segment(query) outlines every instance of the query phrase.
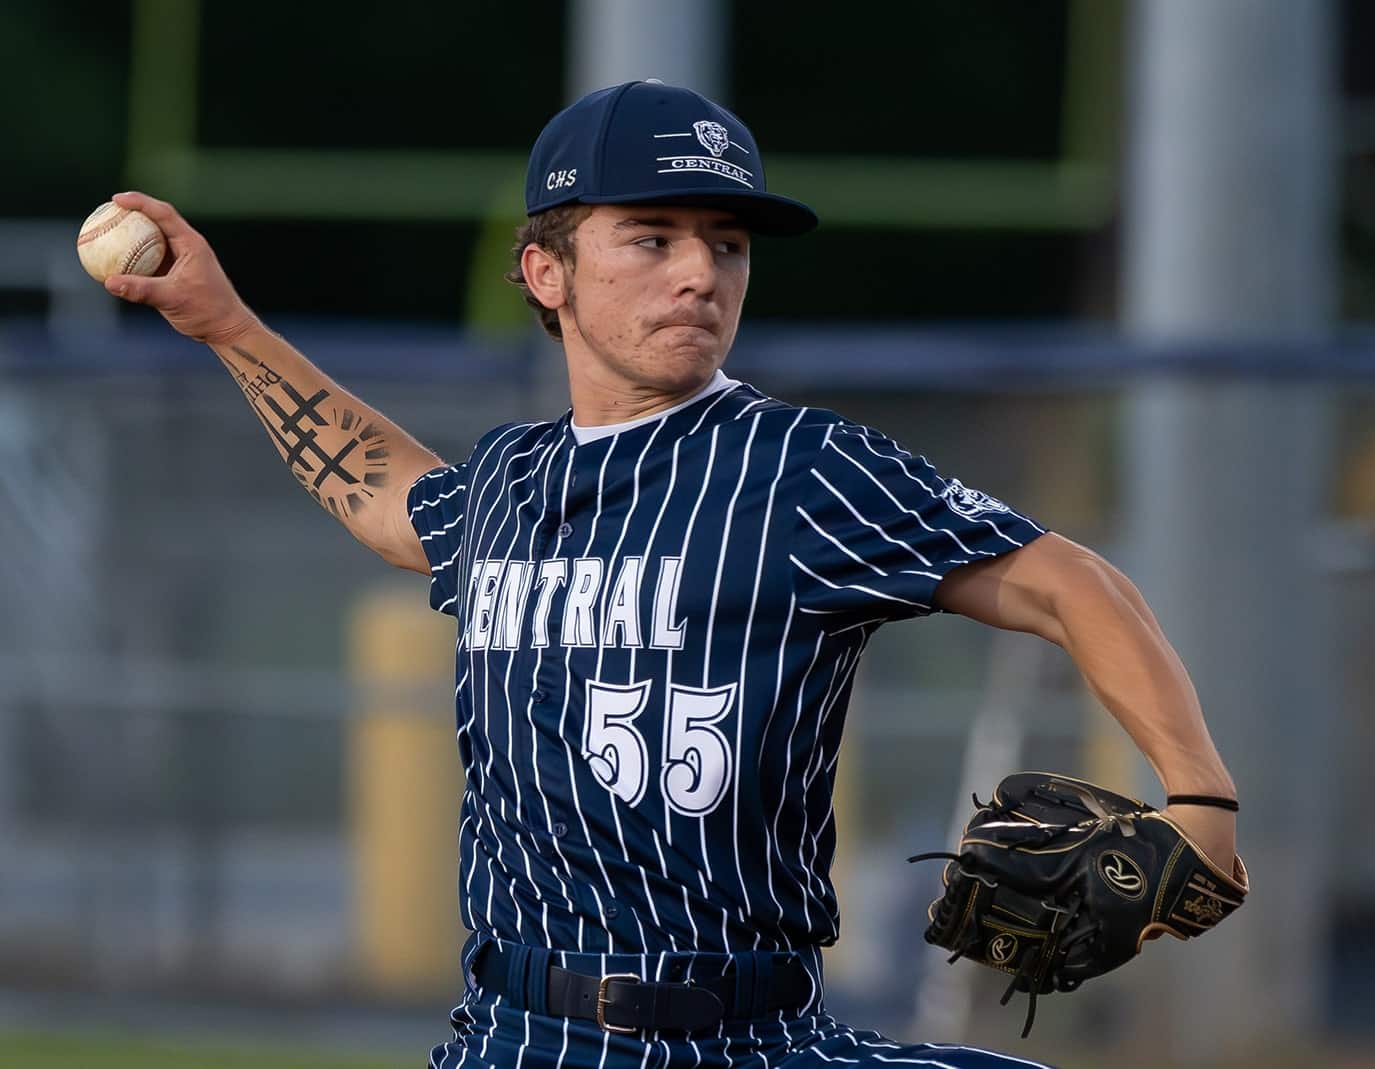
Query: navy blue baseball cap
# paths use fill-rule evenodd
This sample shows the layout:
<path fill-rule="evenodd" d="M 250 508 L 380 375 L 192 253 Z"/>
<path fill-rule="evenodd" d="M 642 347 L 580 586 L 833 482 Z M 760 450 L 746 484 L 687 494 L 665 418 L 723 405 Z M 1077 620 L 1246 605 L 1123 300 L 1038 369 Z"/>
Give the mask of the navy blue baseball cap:
<path fill-rule="evenodd" d="M 736 213 L 749 230 L 766 235 L 798 235 L 814 229 L 818 221 L 814 211 L 800 202 L 767 191 L 762 160 L 751 132 L 734 114 L 693 91 L 650 80 L 631 82 L 590 93 L 553 117 L 535 142 L 528 165 L 525 194 L 528 216 L 565 204 L 665 203 L 717 207 Z"/>

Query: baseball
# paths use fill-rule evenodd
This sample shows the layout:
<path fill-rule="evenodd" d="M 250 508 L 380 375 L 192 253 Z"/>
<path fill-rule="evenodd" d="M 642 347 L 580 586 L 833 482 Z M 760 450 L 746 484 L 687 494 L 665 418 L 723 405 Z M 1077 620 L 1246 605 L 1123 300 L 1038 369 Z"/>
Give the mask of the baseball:
<path fill-rule="evenodd" d="M 98 207 L 83 223 L 77 241 L 77 251 L 83 267 L 98 283 L 116 274 L 153 275 L 159 267 L 167 251 L 164 235 L 155 223 L 141 212 L 122 208 L 112 202 L 106 202 Z"/>

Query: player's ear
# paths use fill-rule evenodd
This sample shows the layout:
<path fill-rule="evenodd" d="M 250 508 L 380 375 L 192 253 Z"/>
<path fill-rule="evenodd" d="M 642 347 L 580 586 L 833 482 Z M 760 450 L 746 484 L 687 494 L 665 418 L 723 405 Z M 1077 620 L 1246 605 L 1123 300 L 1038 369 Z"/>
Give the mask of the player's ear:
<path fill-rule="evenodd" d="M 523 249 L 520 264 L 528 289 L 545 308 L 555 310 L 567 303 L 564 275 L 565 263 L 537 244 L 530 243 Z"/>

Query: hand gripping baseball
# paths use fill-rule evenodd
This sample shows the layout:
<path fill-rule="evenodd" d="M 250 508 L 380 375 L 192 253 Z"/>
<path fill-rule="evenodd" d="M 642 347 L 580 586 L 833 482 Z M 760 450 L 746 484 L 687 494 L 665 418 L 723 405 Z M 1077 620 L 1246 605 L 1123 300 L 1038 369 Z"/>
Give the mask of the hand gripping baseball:
<path fill-rule="evenodd" d="M 108 292 L 133 303 L 146 304 L 158 310 L 175 330 L 193 339 L 212 344 L 230 342 L 259 324 L 255 315 L 238 296 L 206 240 L 182 218 L 172 205 L 135 191 L 117 194 L 112 199 L 119 207 L 141 211 L 157 224 L 167 239 L 169 254 L 155 276 L 117 275 L 106 278 L 105 286 Z"/>

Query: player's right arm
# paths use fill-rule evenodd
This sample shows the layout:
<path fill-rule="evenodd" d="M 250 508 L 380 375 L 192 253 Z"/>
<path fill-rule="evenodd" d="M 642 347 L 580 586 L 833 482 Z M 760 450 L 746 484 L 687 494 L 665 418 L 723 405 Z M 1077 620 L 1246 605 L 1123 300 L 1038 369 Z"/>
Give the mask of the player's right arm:
<path fill-rule="evenodd" d="M 123 193 L 112 198 L 122 207 L 139 210 L 155 221 L 168 239 L 170 256 L 159 277 L 111 276 L 105 288 L 122 299 L 155 307 L 176 331 L 208 344 L 233 377 L 299 484 L 358 540 L 394 565 L 428 575 L 431 569 L 419 539 L 408 519 L 407 492 L 417 478 L 443 461 L 386 418 L 335 383 L 281 337 L 265 327 L 234 290 L 205 239 L 186 223 L 171 205 L 139 193 Z"/>

